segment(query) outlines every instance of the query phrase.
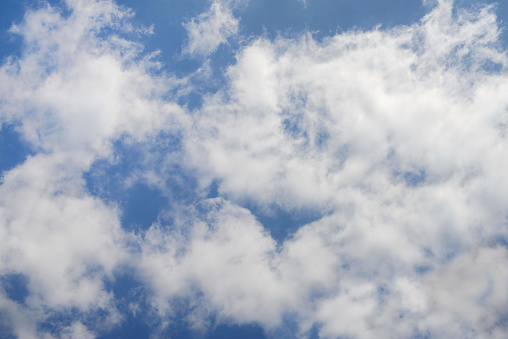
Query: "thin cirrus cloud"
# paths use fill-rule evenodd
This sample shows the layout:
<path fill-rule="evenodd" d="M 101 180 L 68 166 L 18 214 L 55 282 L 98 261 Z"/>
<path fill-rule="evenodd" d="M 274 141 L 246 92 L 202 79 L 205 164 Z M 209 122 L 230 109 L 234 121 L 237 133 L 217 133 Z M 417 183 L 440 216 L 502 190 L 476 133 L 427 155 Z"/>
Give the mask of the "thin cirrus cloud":
<path fill-rule="evenodd" d="M 4 60 L 0 72 L 1 125 L 12 126 L 34 151 L 24 162 L 3 173 L 0 189 L 0 315 L 0 333 L 17 337 L 80 338 L 106 337 L 135 317 L 154 336 L 164 337 L 182 323 L 193 335 L 204 337 L 219 325 L 258 324 L 267 336 L 376 338 L 383 337 L 505 337 L 507 310 L 506 193 L 507 56 L 500 46 L 500 29 L 492 6 L 458 10 L 452 1 L 439 1 L 419 22 L 406 26 L 347 31 L 319 39 L 307 32 L 289 37 L 248 37 L 235 51 L 236 63 L 219 67 L 225 80 L 212 91 L 202 93 L 200 71 L 180 79 L 163 68 L 157 53 L 144 52 L 141 42 L 153 30 L 136 25 L 133 12 L 110 1 L 65 1 L 65 10 L 47 5 L 28 11 L 23 21 L 10 29 L 25 41 L 22 55 Z M 97 171 L 97 163 L 113 167 L 122 160 L 118 144 L 126 151 L 137 146 L 146 154 L 117 180 L 127 187 L 140 180 L 169 199 L 152 224 L 136 230 L 124 224 L 122 202 L 92 193 L 87 183 L 87 173 L 105 183 L 109 172 Z M 213 1 L 209 10 L 185 23 L 187 56 L 204 56 L 203 67 L 215 67 L 209 61 L 220 44 L 239 36 L 241 20 L 232 14 L 239 3 Z M 282 239 L 275 238 L 258 213 L 270 214 L 274 206 L 293 215 L 309 210 L 317 217 Z M 120 283 L 128 270 L 136 286 L 121 297 L 109 286 Z M 185 105 L 185 97 L 194 91 L 200 93 L 200 104 L 193 108 Z M 22 282 L 26 291 L 15 297 L 12 286 Z"/>

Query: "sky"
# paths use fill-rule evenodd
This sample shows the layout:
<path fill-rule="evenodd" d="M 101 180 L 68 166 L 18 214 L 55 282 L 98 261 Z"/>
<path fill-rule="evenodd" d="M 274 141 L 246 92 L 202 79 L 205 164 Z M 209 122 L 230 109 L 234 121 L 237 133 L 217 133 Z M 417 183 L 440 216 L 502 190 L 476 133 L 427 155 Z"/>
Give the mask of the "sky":
<path fill-rule="evenodd" d="M 148 0 L 3 0 L 0 4 L 0 338 L 507 338 L 508 328 L 508 2 L 457 0 Z"/>

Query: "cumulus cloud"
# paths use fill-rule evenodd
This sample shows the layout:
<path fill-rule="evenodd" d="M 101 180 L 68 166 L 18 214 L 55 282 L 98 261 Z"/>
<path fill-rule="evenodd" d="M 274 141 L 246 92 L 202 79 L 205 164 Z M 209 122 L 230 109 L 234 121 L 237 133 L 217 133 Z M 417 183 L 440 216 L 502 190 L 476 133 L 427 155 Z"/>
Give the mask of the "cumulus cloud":
<path fill-rule="evenodd" d="M 36 153 L 19 166 L 3 174 L 0 190 L 0 232 L 2 239 L 0 254 L 0 275 L 5 276 L 15 275 L 25 277 L 28 294 L 19 306 L 2 297 L 1 306 L 2 317 L 12 320 L 12 331 L 21 337 L 30 337 L 26 332 L 32 327 L 31 337 L 38 337 L 49 334 L 37 333 L 38 324 L 55 315 L 73 311 L 84 314 L 101 309 L 110 323 L 117 323 L 122 319 L 116 308 L 113 294 L 106 289 L 104 281 L 113 281 L 115 268 L 128 258 L 126 244 L 128 237 L 121 228 L 118 208 L 88 194 L 82 175 L 96 159 L 112 157 L 112 141 L 122 138 L 140 140 L 176 122 L 182 111 L 177 105 L 159 98 L 174 86 L 173 80 L 163 75 L 152 76 L 158 65 L 151 56 L 141 56 L 142 47 L 123 36 L 147 33 L 145 28 L 137 28 L 129 22 L 132 13 L 110 1 L 75 1 L 65 2 L 68 15 L 46 4 L 27 13 L 23 22 L 12 27 L 11 31 L 23 37 L 24 47 L 21 57 L 8 59 L 0 70 L 1 124 L 14 124 L 22 138 L 30 143 Z M 66 329 L 58 328 L 54 331 L 65 337 L 93 337 L 79 322 Z"/>
<path fill-rule="evenodd" d="M 468 13 L 452 19 L 450 3 L 445 3 L 424 18 L 421 24 L 387 31 L 347 32 L 319 43 L 307 35 L 297 41 L 281 40 L 275 42 L 258 40 L 241 51 L 236 65 L 229 68 L 230 88 L 209 99 L 202 112 L 200 140 L 195 143 L 207 150 L 196 158 L 205 159 L 206 167 L 223 180 L 221 188 L 226 193 L 249 194 L 258 201 L 275 199 L 272 195 L 291 192 L 287 203 L 322 203 L 334 197 L 342 186 L 368 185 L 369 181 L 382 180 L 385 175 L 376 176 L 380 169 L 400 173 L 425 171 L 428 181 L 446 180 L 454 172 L 456 157 L 469 157 L 469 164 L 477 163 L 477 158 L 465 150 L 478 149 L 477 137 L 496 138 L 499 134 L 494 124 L 503 120 L 505 100 L 501 97 L 487 114 L 476 107 L 486 107 L 481 96 L 471 103 L 472 95 L 501 95 L 490 91 L 490 86 L 501 86 L 498 75 L 487 74 L 484 67 L 494 64 L 501 66 L 506 62 L 504 54 L 491 47 L 498 33 L 493 14 L 485 8 L 474 21 L 466 21 Z M 258 182 L 252 183 L 252 172 L 256 173 Z M 463 142 L 473 143 L 477 146 L 463 147 Z M 445 133 L 441 138 L 435 137 L 441 130 Z M 464 119 L 460 129 L 455 124 Z M 199 152 L 193 149 L 191 156 Z"/>
<path fill-rule="evenodd" d="M 145 277 L 155 290 L 154 301 L 160 312 L 171 314 L 173 305 L 169 302 L 178 297 L 193 299 L 203 293 L 203 303 L 188 317 L 202 321 L 200 312 L 213 314 L 216 310 L 220 310 L 219 316 L 244 323 L 258 321 L 271 326 L 277 325 L 280 320 L 282 308 L 279 302 L 288 298 L 287 291 L 277 278 L 277 272 L 272 263 L 275 252 L 275 243 L 262 227 L 248 211 L 218 198 L 202 202 L 196 209 L 184 211 L 187 216 L 169 228 L 156 224 L 146 233 L 141 246 L 140 266 Z"/>
<path fill-rule="evenodd" d="M 0 274 L 26 277 L 27 296 L 23 302 L 13 300 L 4 288 L 0 293 L 0 311 L 13 333 L 21 337 L 38 337 L 37 327 L 52 315 L 76 309 L 83 314 L 103 309 L 109 316 L 107 324 L 119 324 L 124 316 L 116 307 L 116 296 L 105 287 L 119 267 L 128 265 L 148 292 L 146 300 L 164 327 L 180 316 L 199 333 L 218 323 L 258 323 L 275 336 L 288 317 L 297 324 L 294 336 L 307 336 L 314 327 L 322 338 L 350 337 L 367 338 L 392 337 L 502 337 L 506 331 L 508 275 L 499 268 L 506 266 L 506 200 L 508 82 L 506 53 L 499 49 L 499 30 L 492 6 L 469 11 L 453 8 L 453 1 L 442 1 L 417 24 L 384 30 L 349 31 L 317 41 L 311 34 L 272 40 L 261 38 L 248 42 L 236 55 L 237 62 L 226 70 L 227 84 L 217 92 L 204 96 L 202 105 L 189 115 L 165 95 L 181 85 L 193 86 L 157 71 L 157 64 L 131 37 L 147 30 L 131 24 L 132 13 L 110 1 L 75 1 L 67 1 L 69 17 L 48 6 L 28 13 L 23 23 L 11 29 L 24 37 L 26 48 L 20 59 L 10 59 L 0 69 L 1 122 L 17 124 L 20 134 L 32 144 L 37 153 L 4 175 L 0 189 Z M 173 160 L 199 183 L 194 201 L 180 203 L 146 230 L 131 235 L 121 228 L 119 208 L 87 193 L 82 175 L 96 160 L 116 157 L 111 143 L 124 137 L 144 146 L 147 154 L 157 147 L 149 140 L 160 133 L 179 133 L 182 148 Z M 189 34 L 187 54 L 207 56 L 238 31 L 239 22 L 231 12 L 239 3 L 213 1 L 209 11 L 185 24 Z M 275 205 L 290 214 L 308 209 L 321 216 L 278 243 L 246 206 L 246 202 L 262 209 Z M 96 330 L 79 317 L 54 333 L 61 337 L 93 337 Z M 140 174 L 163 190 L 168 190 L 165 168 Z M 204 193 L 213 182 L 218 188 L 218 198 L 206 199 Z M 105 27 L 115 32 L 103 37 Z"/>
<path fill-rule="evenodd" d="M 437 337 L 464 336 L 474 330 L 480 336 L 502 334 L 507 308 L 487 311 L 485 305 L 478 302 L 487 287 L 463 286 L 472 300 L 465 309 L 461 306 L 465 295 L 452 293 L 444 280 L 460 282 L 460 273 L 453 268 L 462 260 L 472 262 L 471 252 L 497 254 L 496 260 L 506 260 L 506 252 L 495 245 L 505 238 L 506 195 L 504 187 L 506 142 L 504 131 L 508 104 L 505 93 L 507 84 L 506 55 L 498 46 L 499 31 L 492 7 L 487 6 L 476 11 L 454 10 L 452 1 L 443 1 L 417 24 L 386 30 L 350 31 L 318 41 L 308 34 L 297 39 L 257 40 L 239 51 L 237 63 L 228 69 L 229 87 L 207 99 L 200 114 L 195 137 L 188 140 L 188 161 L 201 170 L 202 185 L 220 181 L 219 193 L 240 204 L 246 200 L 262 206 L 277 204 L 290 212 L 310 207 L 328 216 L 299 230 L 292 239 L 286 240 L 277 256 L 279 279 L 303 303 L 293 309 L 287 300 L 273 303 L 298 314 L 304 333 L 314 323 L 320 324 L 322 337 L 351 336 L 361 338 L 387 336 L 395 332 L 410 336 L 431 333 Z M 450 293 L 447 311 L 437 299 L 437 292 Z M 497 276 L 491 286 L 503 286 L 504 275 L 493 270 L 488 273 Z M 452 275 L 442 280 L 438 271 Z M 436 315 L 441 311 L 449 315 L 446 319 Z"/>

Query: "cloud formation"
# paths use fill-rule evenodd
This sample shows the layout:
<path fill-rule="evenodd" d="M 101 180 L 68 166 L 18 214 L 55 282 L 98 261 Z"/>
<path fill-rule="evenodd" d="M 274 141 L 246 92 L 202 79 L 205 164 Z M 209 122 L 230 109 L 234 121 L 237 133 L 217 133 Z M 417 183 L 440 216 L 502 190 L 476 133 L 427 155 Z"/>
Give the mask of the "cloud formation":
<path fill-rule="evenodd" d="M 318 41 L 308 34 L 296 39 L 256 40 L 239 51 L 236 64 L 228 69 L 229 87 L 207 99 L 200 113 L 196 137 L 188 141 L 188 161 L 202 170 L 203 184 L 219 179 L 219 194 L 242 204 L 246 199 L 262 206 L 279 205 L 291 212 L 311 207 L 328 216 L 304 227 L 283 243 L 276 255 L 278 283 L 265 287 L 267 291 L 276 290 L 281 282 L 290 292 L 287 300 L 273 301 L 273 305 L 298 314 L 302 332 L 309 331 L 312 324 L 320 324 L 322 337 L 381 337 L 396 333 L 409 337 L 428 334 L 434 337 L 464 336 L 472 331 L 478 336 L 502 336 L 507 309 L 485 306 L 496 299 L 494 290 L 502 290 L 506 283 L 503 272 L 483 271 L 482 278 L 453 292 L 452 287 L 476 269 L 488 270 L 488 265 L 474 264 L 488 257 L 505 262 L 506 217 L 504 188 L 506 140 L 504 132 L 508 103 L 504 94 L 507 85 L 505 52 L 498 48 L 499 31 L 492 7 L 485 7 L 475 12 L 454 9 L 452 1 L 443 1 L 417 24 L 385 30 L 350 31 Z M 461 262 L 471 264 L 469 272 Z"/>
<path fill-rule="evenodd" d="M 205 57 L 215 52 L 220 45 L 227 42 L 229 38 L 237 34 L 239 27 L 239 20 L 233 16 L 232 10 L 239 6 L 243 1 L 226 1 L 214 0 L 207 11 L 191 19 L 189 22 L 183 23 L 188 35 L 188 43 L 184 48 L 184 52 L 192 56 L 196 56 Z"/>
<path fill-rule="evenodd" d="M 1 123 L 15 125 L 21 136 L 31 144 L 36 153 L 19 166 L 3 174 L 0 190 L 0 233 L 2 238 L 0 272 L 3 277 L 24 277 L 28 294 L 22 305 L 16 305 L 2 293 L 0 308 L 3 318 L 8 319 L 13 333 L 22 338 L 39 337 L 50 333 L 37 333 L 38 325 L 51 317 L 76 311 L 85 317 L 87 313 L 102 310 L 107 316 L 92 322 L 119 323 L 122 317 L 117 311 L 113 294 L 105 289 L 105 282 L 114 280 L 114 267 L 129 259 L 126 243 L 128 236 L 121 228 L 118 208 L 90 195 L 86 189 L 82 175 L 96 159 L 113 157 L 111 142 L 122 137 L 140 140 L 160 129 L 170 129 L 169 124 L 182 110 L 176 105 L 159 98 L 173 86 L 170 78 L 150 75 L 157 65 L 150 57 L 141 55 L 141 46 L 124 38 L 120 34 L 146 34 L 146 29 L 134 27 L 130 21 L 132 13 L 110 1 L 66 1 L 67 14 L 46 4 L 27 13 L 23 23 L 10 29 L 24 39 L 24 51 L 20 57 L 7 60 L 0 70 Z M 91 336 L 79 321 L 69 327 L 56 330 L 62 337 L 78 335 L 86 338 Z M 114 30 L 115 34 L 105 34 L 109 30 Z"/>
<path fill-rule="evenodd" d="M 155 334 L 180 316 L 198 334 L 217 324 L 261 324 L 268 335 L 276 336 L 289 318 L 297 324 L 291 335 L 305 337 L 316 327 L 321 338 L 352 337 L 362 338 L 397 337 L 502 337 L 507 330 L 508 298 L 506 264 L 507 149 L 506 134 L 508 106 L 507 54 L 499 48 L 499 29 L 492 6 L 467 11 L 455 8 L 452 1 L 441 1 L 417 24 L 389 29 L 351 30 L 317 41 L 309 32 L 292 38 L 253 38 L 237 51 L 235 64 L 227 67 L 225 87 L 203 96 L 203 104 L 191 111 L 175 103 L 193 88 L 192 77 L 180 80 L 159 70 L 156 56 L 144 53 L 136 37 L 151 30 L 134 25 L 132 12 L 109 1 L 66 1 L 67 14 L 48 5 L 32 11 L 12 31 L 22 36 L 25 44 L 22 56 L 5 61 L 0 71 L 1 124 L 13 124 L 36 152 L 22 164 L 4 173 L 0 187 L 0 276 L 27 282 L 25 300 L 13 300 L 3 283 L 0 293 L 0 314 L 5 326 L 18 337 L 91 337 L 120 325 L 126 315 L 119 310 L 117 296 L 105 285 L 116 280 L 121 269 L 129 268 L 146 291 L 146 303 L 157 317 Z M 121 207 L 89 193 L 83 175 L 99 160 L 115 162 L 115 142 L 136 143 L 146 148 L 145 169 L 156 163 L 159 167 L 140 175 L 169 196 L 168 165 L 196 179 L 195 200 L 169 206 L 148 229 L 129 232 L 120 224 Z M 187 54 L 207 56 L 238 31 L 239 22 L 231 12 L 239 4 L 213 1 L 209 11 L 184 24 L 189 34 Z M 311 211 L 319 217 L 279 243 L 246 205 L 268 212 L 274 205 L 290 214 Z M 174 154 L 163 155 L 154 141 L 173 133 L 179 136 Z M 77 311 L 76 320 L 57 322 L 58 316 Z M 58 328 L 44 332 L 39 325 L 52 319 Z M 217 184 L 217 198 L 207 198 L 205 192 Z M 93 317 L 99 310 L 108 316 Z"/>

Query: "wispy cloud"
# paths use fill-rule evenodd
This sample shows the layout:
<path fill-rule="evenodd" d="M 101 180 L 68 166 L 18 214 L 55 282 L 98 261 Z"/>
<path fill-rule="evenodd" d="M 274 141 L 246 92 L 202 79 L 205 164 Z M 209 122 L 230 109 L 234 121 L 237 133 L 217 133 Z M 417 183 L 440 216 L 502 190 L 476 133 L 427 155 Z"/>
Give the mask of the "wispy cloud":
<path fill-rule="evenodd" d="M 226 1 L 214 0 L 211 4 L 209 9 L 205 12 L 185 23 L 184 26 L 187 31 L 188 37 L 188 43 L 184 48 L 184 52 L 192 56 L 207 56 L 215 52 L 220 45 L 227 42 L 229 38 L 237 34 L 239 27 L 239 20 L 233 16 L 232 10 L 245 1 Z"/>

